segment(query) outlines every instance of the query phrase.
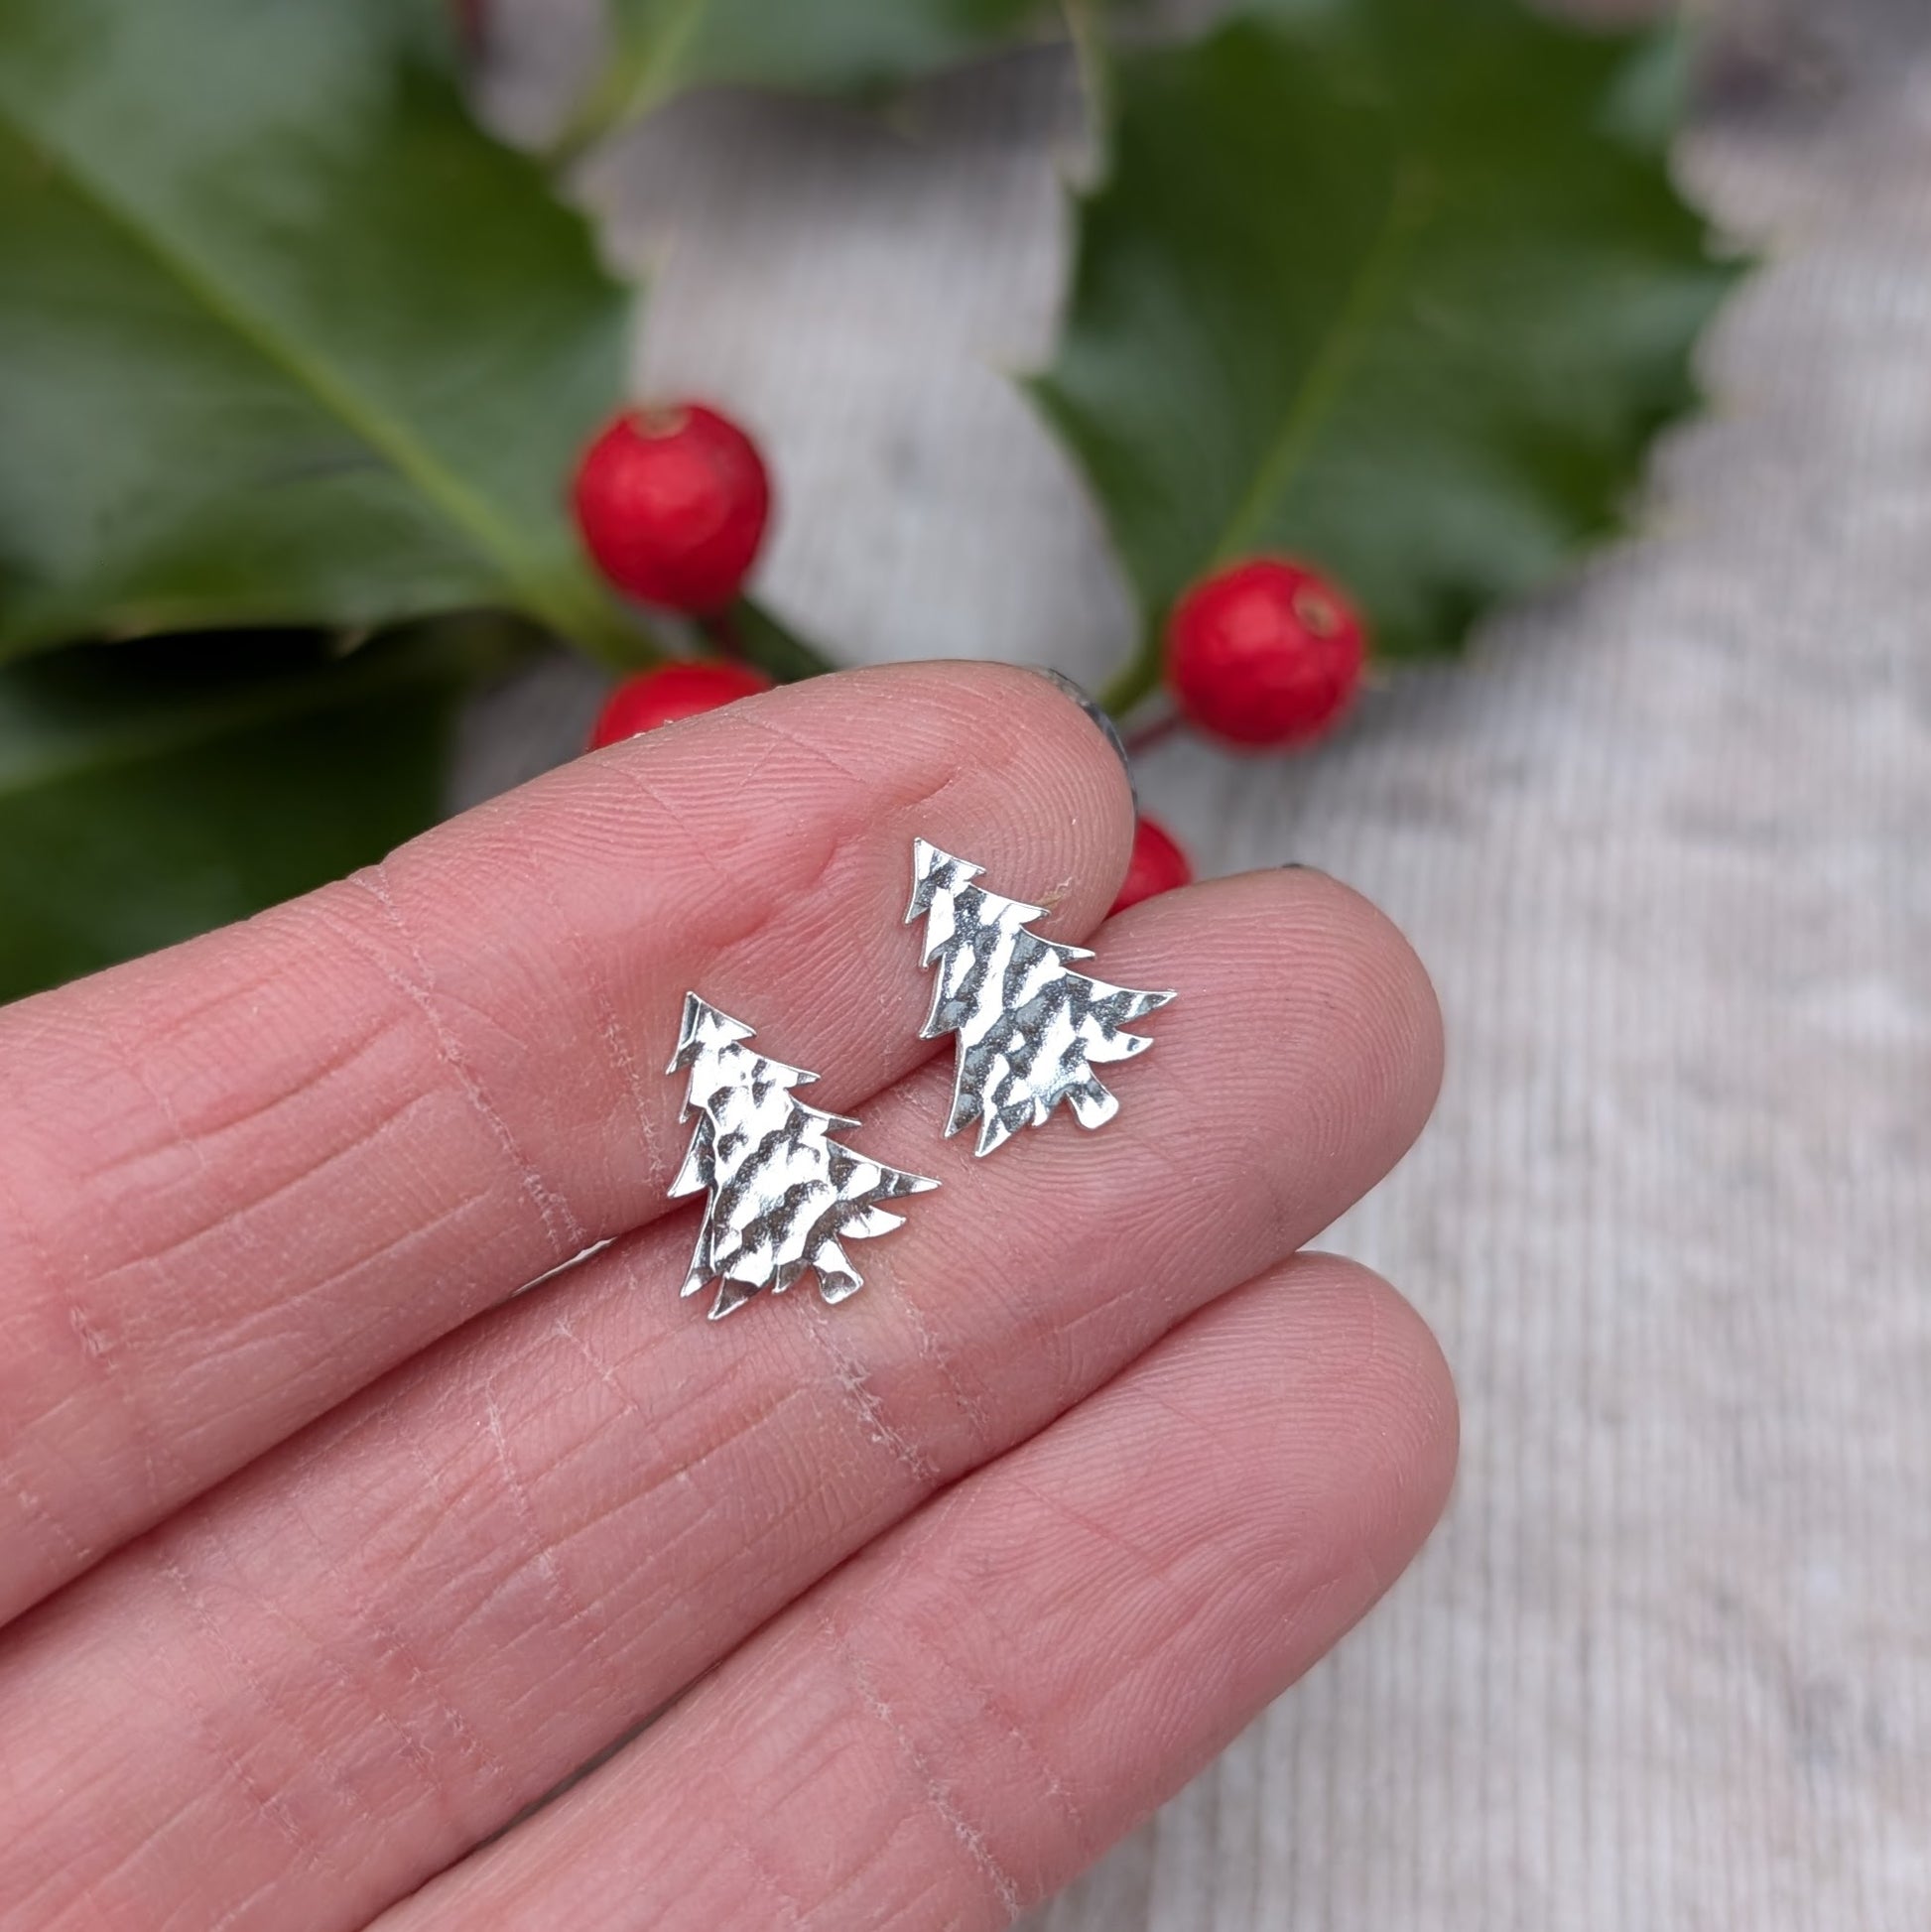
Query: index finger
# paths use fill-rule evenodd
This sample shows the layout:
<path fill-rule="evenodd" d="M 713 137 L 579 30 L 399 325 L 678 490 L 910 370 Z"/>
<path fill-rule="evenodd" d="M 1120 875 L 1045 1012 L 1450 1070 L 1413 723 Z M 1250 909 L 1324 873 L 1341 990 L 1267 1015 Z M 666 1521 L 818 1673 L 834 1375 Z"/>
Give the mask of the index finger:
<path fill-rule="evenodd" d="M 915 835 L 973 856 L 1008 890 L 1055 908 L 1054 936 L 1078 939 L 1101 920 L 1125 866 L 1133 812 L 1123 768 L 1101 732 L 1044 678 L 1005 667 L 901 665 L 794 686 L 583 761 L 425 837 L 369 871 L 254 921 L 0 1012 L 0 1619 L 8 1616 L 440 1335 L 584 1248 L 658 1215 L 680 1157 L 677 1088 L 657 1075 L 689 987 L 744 1017 L 790 1062 L 823 1072 L 822 1104 L 848 1107 L 932 1053 L 918 1037 L 928 995 L 913 935 L 900 928 Z"/>

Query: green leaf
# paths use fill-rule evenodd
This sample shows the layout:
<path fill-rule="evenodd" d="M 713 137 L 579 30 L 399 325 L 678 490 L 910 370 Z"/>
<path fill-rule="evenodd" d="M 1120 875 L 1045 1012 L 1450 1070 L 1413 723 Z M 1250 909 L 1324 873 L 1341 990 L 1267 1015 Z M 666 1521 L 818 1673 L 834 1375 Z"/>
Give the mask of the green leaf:
<path fill-rule="evenodd" d="M 640 117 L 679 90 L 722 84 L 837 94 L 874 94 L 985 53 L 1053 18 L 1050 0 L 608 0 L 614 53 L 579 132 L 596 132 Z"/>
<path fill-rule="evenodd" d="M 1737 272 L 1714 261 L 1708 229 L 1671 187 L 1656 38 L 1582 33 L 1504 0 L 1260 0 L 1197 45 L 1128 54 L 1114 71 L 1113 173 L 1084 205 L 1074 293 L 1059 358 L 1035 394 L 1089 475 L 1146 618 L 1145 643 L 1108 702 L 1130 707 L 1158 681 L 1160 629 L 1175 598 L 1206 571 L 1252 553 L 1283 552 L 1314 562 L 1347 585 L 1367 612 L 1379 656 L 1398 658 L 1450 651 L 1495 601 L 1527 591 L 1619 524 L 1657 430 L 1696 402 L 1691 349 Z"/>
<path fill-rule="evenodd" d="M 376 641 L 343 661 L 317 635 L 236 633 L 78 649 L 36 656 L 0 669 L 0 1000 L 11 999 L 253 913 L 377 858 L 441 817 L 451 718 L 462 692 L 509 656 L 501 626 L 455 621 Z"/>
<path fill-rule="evenodd" d="M 0 653 L 68 638 L 237 625 L 367 625 L 476 605 L 508 605 L 614 659 L 637 655 L 633 634 L 580 561 L 565 509 L 565 480 L 578 449 L 622 393 L 630 301 L 596 264 L 585 224 L 556 201 L 540 169 L 479 133 L 455 93 L 441 8 L 413 0 L 5 0 L 0 6 Z"/>

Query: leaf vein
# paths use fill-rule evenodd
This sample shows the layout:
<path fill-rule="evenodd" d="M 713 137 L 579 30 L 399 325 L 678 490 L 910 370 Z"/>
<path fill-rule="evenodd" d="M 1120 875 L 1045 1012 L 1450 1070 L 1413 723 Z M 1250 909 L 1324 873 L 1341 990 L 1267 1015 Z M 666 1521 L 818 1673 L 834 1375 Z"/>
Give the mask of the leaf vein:
<path fill-rule="evenodd" d="M 1324 341 L 1295 388 L 1280 427 L 1214 551 L 1216 566 L 1234 561 L 1251 546 L 1273 502 L 1285 491 L 1367 342 L 1374 321 L 1397 285 L 1400 268 L 1436 204 L 1426 189 L 1422 172 L 1411 164 L 1400 168 L 1379 232 L 1365 252 Z"/>
<path fill-rule="evenodd" d="M 353 385 L 259 315 L 193 255 L 131 207 L 73 154 L 23 122 L 15 108 L 8 118 L 13 134 L 82 204 L 123 237 L 224 328 L 303 391 L 421 492 L 467 542 L 497 570 L 527 609 L 567 635 L 582 635 L 594 619 L 548 578 L 540 564 L 526 553 L 513 530 L 419 439 L 358 393 Z"/>

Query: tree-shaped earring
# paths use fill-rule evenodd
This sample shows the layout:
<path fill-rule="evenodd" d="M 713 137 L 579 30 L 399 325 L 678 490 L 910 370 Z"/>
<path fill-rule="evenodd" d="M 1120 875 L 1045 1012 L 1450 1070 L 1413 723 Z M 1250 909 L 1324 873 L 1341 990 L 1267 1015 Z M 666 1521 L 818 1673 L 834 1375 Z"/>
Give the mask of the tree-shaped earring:
<path fill-rule="evenodd" d="M 710 1320 L 725 1317 L 766 1288 L 781 1294 L 808 1272 L 815 1272 L 824 1301 L 837 1305 L 864 1286 L 841 1243 L 888 1233 L 904 1221 L 881 1206 L 884 1201 L 936 1189 L 938 1182 L 874 1162 L 829 1137 L 833 1128 L 856 1128 L 859 1122 L 810 1107 L 794 1097 L 793 1091 L 820 1076 L 767 1058 L 744 1044 L 755 1032 L 693 993 L 687 994 L 678 1049 L 667 1072 L 690 1075 L 682 1118 L 701 1113 L 685 1162 L 669 1192 L 673 1198 L 708 1191 L 708 1199 L 683 1295 L 694 1296 L 714 1278 L 720 1285 Z"/>
<path fill-rule="evenodd" d="M 1083 1126 L 1095 1130 L 1115 1115 L 1120 1103 L 1093 1071 L 1094 1065 L 1124 1061 L 1146 1051 L 1154 1042 L 1122 1028 L 1174 1000 L 1175 992 L 1120 988 L 1071 969 L 1072 963 L 1093 958 L 1091 951 L 1050 942 L 1026 929 L 1046 909 L 990 893 L 973 882 L 983 869 L 919 839 L 914 841 L 914 890 L 905 922 L 927 918 L 923 965 L 940 968 L 924 1038 L 958 1035 L 956 1085 L 947 1137 L 978 1119 L 977 1156 L 990 1154 L 1022 1127 L 1044 1124 L 1056 1104 L 1066 1100 Z"/>

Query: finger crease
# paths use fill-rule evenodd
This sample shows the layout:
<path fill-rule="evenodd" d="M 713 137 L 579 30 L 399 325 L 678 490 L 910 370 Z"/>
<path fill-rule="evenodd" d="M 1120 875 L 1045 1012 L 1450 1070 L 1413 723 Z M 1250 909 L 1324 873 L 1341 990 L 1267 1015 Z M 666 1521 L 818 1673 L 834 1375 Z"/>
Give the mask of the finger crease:
<path fill-rule="evenodd" d="M 867 1436 L 890 1453 L 923 1493 L 940 1481 L 940 1470 L 913 1439 L 892 1425 L 861 1361 L 842 1346 L 837 1337 L 836 1319 L 828 1319 L 824 1311 L 814 1308 L 805 1326 L 830 1364 L 837 1387 L 856 1413 Z"/>
<path fill-rule="evenodd" d="M 251 1771 L 241 1753 L 217 1735 L 213 1711 L 206 1711 L 200 1728 L 203 1739 L 252 1805 L 278 1829 L 311 1871 L 334 1881 L 342 1876 L 319 1835 L 298 1816 L 282 1796 L 269 1788 Z M 154 1564 L 182 1598 L 197 1627 L 219 1654 L 236 1680 L 250 1692 L 262 1709 L 306 1745 L 305 1736 L 225 1634 L 182 1564 L 172 1556 L 156 1553 Z M 312 1749 L 307 1753 L 319 1765 L 326 1762 L 323 1753 Z M 337 1778 L 330 1774 L 329 1782 L 346 1801 Z"/>
<path fill-rule="evenodd" d="M 818 1623 L 824 1640 L 847 1675 L 865 1709 L 885 1731 L 917 1782 L 919 1795 L 984 1879 L 1004 1911 L 1014 1919 L 1022 1912 L 1025 1900 L 1018 1885 L 994 1856 L 984 1833 L 966 1818 L 906 1726 L 880 1692 L 855 1646 L 840 1634 L 829 1613 L 819 1610 Z"/>
<path fill-rule="evenodd" d="M 530 1500 L 527 1486 L 515 1461 L 492 1377 L 484 1376 L 481 1387 L 485 1408 L 486 1429 L 512 1509 L 528 1541 L 533 1560 L 565 1616 L 557 1635 L 567 1636 L 588 1620 L 587 1607 L 579 1600 L 569 1584 L 555 1550 L 543 1534 Z M 588 1647 L 594 1650 L 598 1633 L 593 1629 L 588 1632 Z"/>
<path fill-rule="evenodd" d="M 370 898 L 412 965 L 413 972 L 404 972 L 344 922 L 331 922 L 333 930 L 423 1014 L 442 1059 L 456 1079 L 471 1107 L 511 1163 L 559 1256 L 578 1252 L 591 1240 L 561 1192 L 551 1186 L 524 1152 L 499 1107 L 493 1102 L 441 1010 L 435 975 L 408 929 L 389 887 L 382 864 L 355 873 L 349 882 Z"/>

